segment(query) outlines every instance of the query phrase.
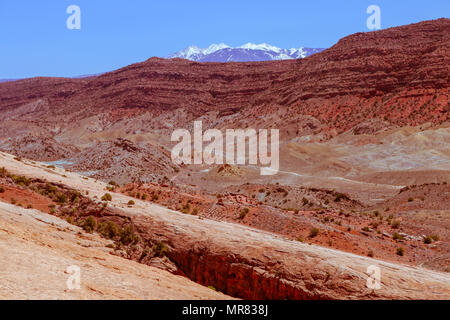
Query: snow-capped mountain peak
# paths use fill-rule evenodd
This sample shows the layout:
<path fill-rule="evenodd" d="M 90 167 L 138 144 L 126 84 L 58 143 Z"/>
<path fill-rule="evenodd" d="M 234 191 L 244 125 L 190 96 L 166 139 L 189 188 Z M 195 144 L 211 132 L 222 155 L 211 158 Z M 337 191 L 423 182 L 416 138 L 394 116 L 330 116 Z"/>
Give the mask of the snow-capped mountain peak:
<path fill-rule="evenodd" d="M 204 62 L 225 62 L 238 61 L 242 62 L 247 61 L 257 61 L 278 60 L 295 59 L 304 58 L 312 54 L 322 51 L 323 49 L 319 48 L 315 49 L 311 48 L 300 47 L 299 49 L 282 49 L 266 43 L 259 44 L 249 43 L 234 48 L 223 43 L 218 44 L 213 44 L 206 48 L 200 48 L 196 46 L 190 46 L 174 54 L 168 56 L 167 58 L 181 58 L 193 61 Z"/>
<path fill-rule="evenodd" d="M 261 50 L 266 51 L 281 52 L 281 49 L 277 47 L 270 45 L 266 43 L 258 44 L 248 43 L 239 47 L 238 48 L 246 49 L 251 50 Z"/>
<path fill-rule="evenodd" d="M 203 54 L 205 55 L 210 54 L 223 49 L 227 48 L 231 48 L 231 47 L 223 43 L 219 43 L 221 44 L 213 44 L 211 45 L 207 48 L 203 50 Z"/>

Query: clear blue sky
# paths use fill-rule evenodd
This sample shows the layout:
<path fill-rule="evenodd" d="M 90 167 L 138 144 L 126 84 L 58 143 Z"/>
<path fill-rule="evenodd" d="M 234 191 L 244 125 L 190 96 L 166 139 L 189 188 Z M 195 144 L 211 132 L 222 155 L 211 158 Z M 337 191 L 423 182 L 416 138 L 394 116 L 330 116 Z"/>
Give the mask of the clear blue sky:
<path fill-rule="evenodd" d="M 339 38 L 356 32 L 367 31 L 366 22 L 367 17 L 366 10 L 369 5 L 374 4 L 381 6 L 382 28 L 450 16 L 450 0 L 339 0 L 334 1 L 318 0 L 237 0 L 218 1 L 214 0 L 190 1 L 167 0 L 163 1 L 147 0 L 131 0 L 125 1 L 107 0 L 0 0 L 0 79 L 39 76 L 72 76 L 105 72 L 156 56 L 163 57 L 193 44 L 203 47 L 222 42 L 232 46 L 237 46 L 249 42 L 260 43 L 264 42 L 284 48 L 305 46 L 310 47 L 331 47 Z M 67 6 L 77 4 L 81 9 L 81 30 L 67 30 Z"/>

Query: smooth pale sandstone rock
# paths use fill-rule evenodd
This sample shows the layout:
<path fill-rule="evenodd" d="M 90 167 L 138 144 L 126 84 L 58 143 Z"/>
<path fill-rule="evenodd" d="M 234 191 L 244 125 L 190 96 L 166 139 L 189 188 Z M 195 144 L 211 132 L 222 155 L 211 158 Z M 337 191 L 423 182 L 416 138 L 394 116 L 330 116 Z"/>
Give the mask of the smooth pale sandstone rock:
<path fill-rule="evenodd" d="M 110 242 L 97 236 L 78 232 L 82 229 L 73 226 L 62 220 L 35 210 L 28 210 L 0 202 L 0 299 L 229 299 L 228 296 L 199 285 L 183 277 L 110 254 L 111 249 L 105 247 Z M 70 290 L 66 283 L 71 275 L 70 266 L 80 267 L 80 290 Z"/>

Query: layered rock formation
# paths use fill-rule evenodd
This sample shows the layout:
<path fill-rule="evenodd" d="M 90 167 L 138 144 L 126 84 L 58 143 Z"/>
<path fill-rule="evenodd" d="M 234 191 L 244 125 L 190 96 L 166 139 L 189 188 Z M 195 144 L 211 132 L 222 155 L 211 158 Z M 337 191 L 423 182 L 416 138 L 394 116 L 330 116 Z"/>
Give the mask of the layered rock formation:
<path fill-rule="evenodd" d="M 235 108 L 233 113 L 241 112 L 243 116 L 263 116 L 271 113 L 273 107 L 288 109 L 290 114 L 307 114 L 315 117 L 330 128 L 347 129 L 369 118 L 384 118 L 396 124 L 418 124 L 426 122 L 441 123 L 449 118 L 448 108 L 449 19 L 441 19 L 374 32 L 354 34 L 341 40 L 332 48 L 302 60 L 247 63 L 214 63 L 202 64 L 179 59 L 167 60 L 154 58 L 97 77 L 76 79 L 36 78 L 0 84 L 0 108 L 3 121 L 12 120 L 12 115 L 7 112 L 40 100 L 48 104 L 50 108 L 25 110 L 13 117 L 17 121 L 33 112 L 33 123 L 54 128 L 58 122 L 61 131 L 91 116 L 102 116 L 101 128 L 105 129 L 123 118 L 148 112 L 154 117 L 181 108 L 193 117 L 199 116 L 205 112 Z"/>

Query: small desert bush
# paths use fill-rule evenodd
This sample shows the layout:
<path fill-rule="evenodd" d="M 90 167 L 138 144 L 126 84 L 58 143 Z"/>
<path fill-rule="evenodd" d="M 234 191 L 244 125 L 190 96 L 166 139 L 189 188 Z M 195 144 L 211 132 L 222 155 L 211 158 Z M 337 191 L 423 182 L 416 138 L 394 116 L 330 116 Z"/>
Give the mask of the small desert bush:
<path fill-rule="evenodd" d="M 439 241 L 440 239 L 441 238 L 437 235 L 431 235 L 430 238 L 434 241 Z"/>
<path fill-rule="evenodd" d="M 423 238 L 423 242 L 426 244 L 431 244 L 432 242 L 432 240 L 430 236 L 427 236 Z"/>
<path fill-rule="evenodd" d="M 136 234 L 132 226 L 125 226 L 120 232 L 120 243 L 124 245 L 128 245 L 132 244 L 132 245 L 137 243 L 140 241 L 140 237 Z"/>
<path fill-rule="evenodd" d="M 9 175 L 7 170 L 3 167 L 1 167 L 0 170 L 0 177 L 7 177 Z"/>
<path fill-rule="evenodd" d="M 111 194 L 107 193 L 106 194 L 102 196 L 101 200 L 104 201 L 112 201 L 112 197 Z"/>
<path fill-rule="evenodd" d="M 183 204 L 182 211 L 183 213 L 187 213 L 186 214 L 190 212 L 190 204 L 188 203 L 184 205 Z"/>
<path fill-rule="evenodd" d="M 404 240 L 404 237 L 401 235 L 397 233 L 394 233 L 393 238 L 393 239 L 397 241 L 398 240 Z"/>
<path fill-rule="evenodd" d="M 31 182 L 29 179 L 23 176 L 13 176 L 12 178 L 16 184 L 20 185 L 29 186 Z"/>
<path fill-rule="evenodd" d="M 90 216 L 83 221 L 81 226 L 86 232 L 91 233 L 95 230 L 97 224 L 95 218 L 92 216 Z"/>
<path fill-rule="evenodd" d="M 58 193 L 55 197 L 55 202 L 62 204 L 64 204 L 67 200 L 67 195 L 63 193 Z"/>
<path fill-rule="evenodd" d="M 112 221 L 108 221 L 106 222 L 101 222 L 98 226 L 97 230 L 99 234 L 100 234 L 106 238 L 112 239 L 120 235 L 119 227 Z"/>
<path fill-rule="evenodd" d="M 404 249 L 402 247 L 398 247 L 400 248 L 397 248 L 396 253 L 397 255 L 402 256 L 404 255 Z"/>
<path fill-rule="evenodd" d="M 168 249 L 166 245 L 163 242 L 159 241 L 152 247 L 152 251 L 154 255 L 154 256 L 159 257 L 164 257 L 166 254 Z"/>
<path fill-rule="evenodd" d="M 314 227 L 310 230 L 309 237 L 312 238 L 316 237 L 319 233 L 319 229 Z"/>
<path fill-rule="evenodd" d="M 396 220 L 397 221 L 394 221 L 391 223 L 391 227 L 395 229 L 398 229 L 400 226 L 400 221 Z"/>
<path fill-rule="evenodd" d="M 239 219 L 244 219 L 247 214 L 248 214 L 249 210 L 248 208 L 245 208 L 241 210 L 239 215 Z"/>

